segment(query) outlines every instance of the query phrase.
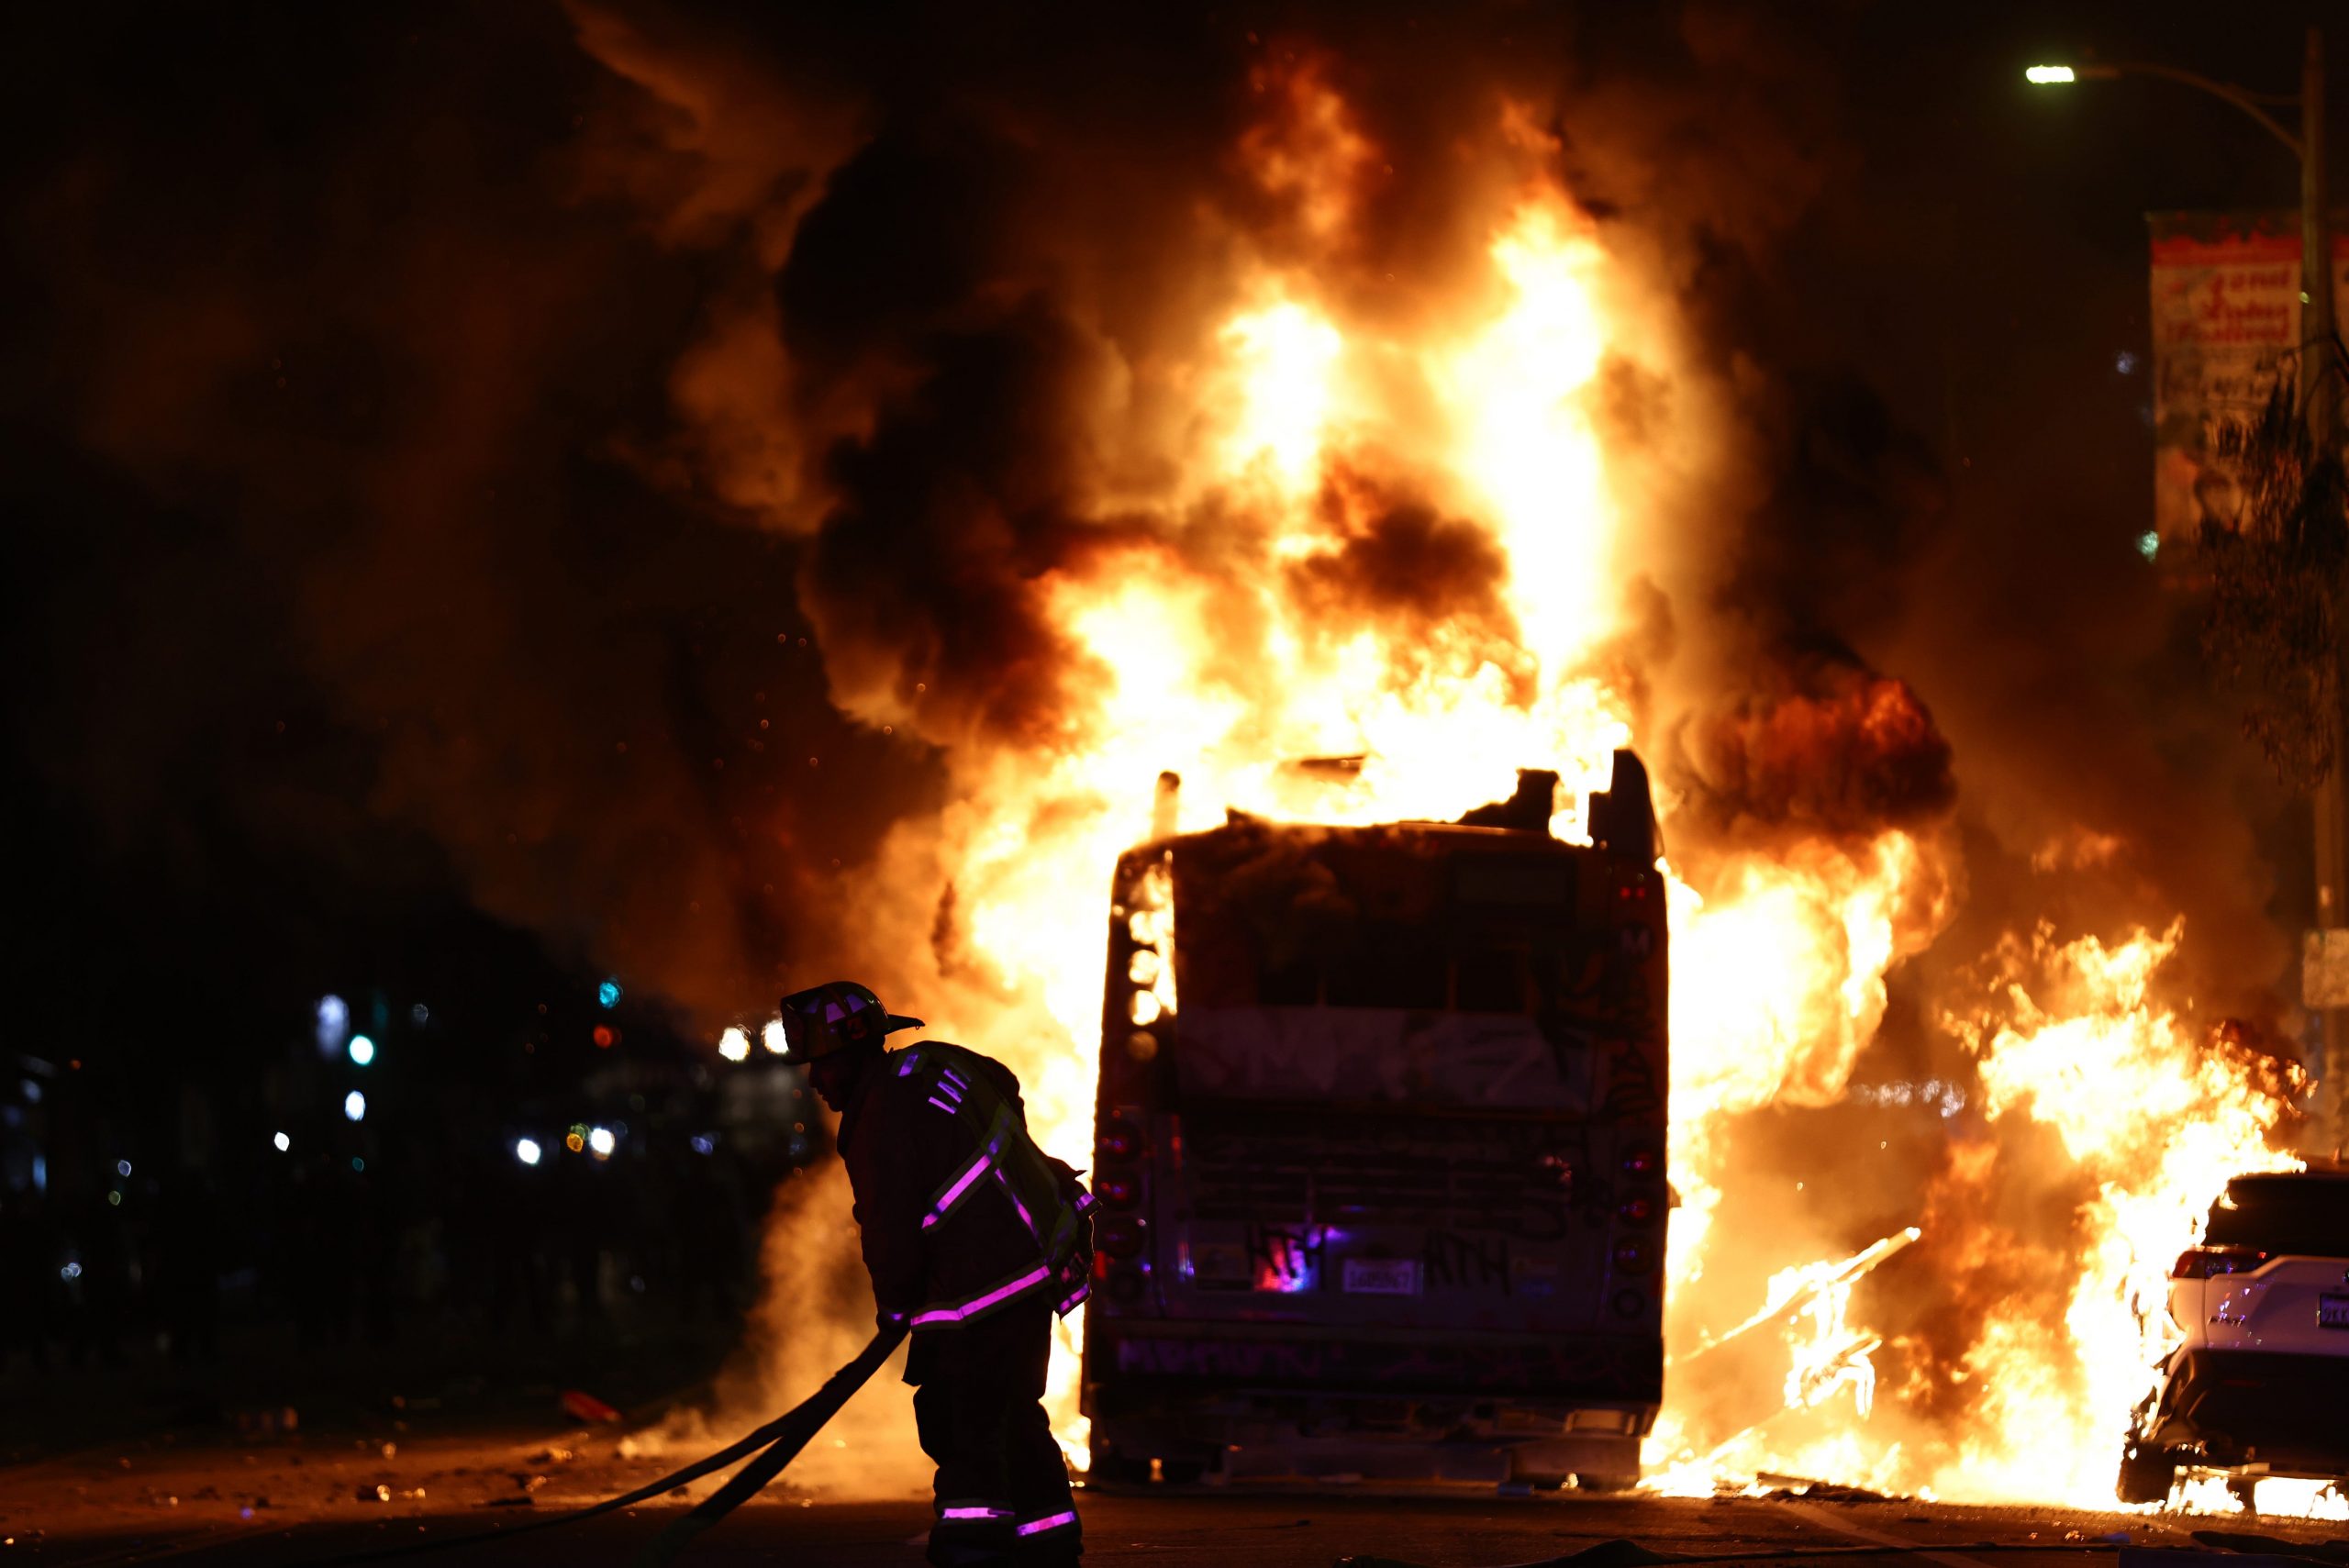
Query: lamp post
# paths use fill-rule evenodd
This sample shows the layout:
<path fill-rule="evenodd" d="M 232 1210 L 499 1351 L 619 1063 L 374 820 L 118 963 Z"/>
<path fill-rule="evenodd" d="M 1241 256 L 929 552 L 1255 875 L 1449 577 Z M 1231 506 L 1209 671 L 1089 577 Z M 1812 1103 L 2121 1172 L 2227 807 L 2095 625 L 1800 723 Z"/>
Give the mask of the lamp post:
<path fill-rule="evenodd" d="M 2299 162 L 2302 247 L 2299 373 L 2301 401 L 2316 450 L 2330 450 L 2338 443 L 2338 398 L 2331 363 L 2335 335 L 2325 147 L 2323 38 L 2321 28 L 2310 26 L 2306 35 L 2299 96 L 2257 94 L 2178 68 L 2152 62 L 2108 62 L 2032 66 L 2024 74 L 2036 86 L 2144 75 L 2177 83 L 2222 99 L 2254 118 L 2294 153 Z M 2329 960 L 2336 940 L 2349 943 L 2349 795 L 2341 779 L 2349 749 L 2339 700 L 2332 718 L 2333 762 L 2313 800 L 2317 919 Z M 2325 1099 L 2330 1140 L 2337 1146 L 2349 1140 L 2349 1014 L 2330 995 L 2323 998 Z M 2297 135 L 2265 106 L 2296 104 L 2300 111 Z M 2349 605 L 2342 605 L 2335 624 L 2349 627 Z M 2335 690 L 2349 690 L 2347 678 Z"/>

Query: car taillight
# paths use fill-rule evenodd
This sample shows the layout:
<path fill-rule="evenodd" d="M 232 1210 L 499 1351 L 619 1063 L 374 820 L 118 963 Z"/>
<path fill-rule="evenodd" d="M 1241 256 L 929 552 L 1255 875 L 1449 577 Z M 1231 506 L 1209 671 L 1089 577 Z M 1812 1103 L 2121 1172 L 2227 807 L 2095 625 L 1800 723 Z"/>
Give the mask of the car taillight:
<path fill-rule="evenodd" d="M 1648 1147 L 1635 1147 L 1624 1152 L 1621 1162 L 1623 1171 L 1635 1177 L 1652 1174 L 1662 1167 L 1662 1160 L 1657 1151 Z"/>
<path fill-rule="evenodd" d="M 1618 1244 L 1613 1250 L 1612 1258 L 1617 1270 L 1628 1273 L 1644 1273 L 1651 1265 L 1652 1258 L 1646 1243 L 1637 1240 L 1627 1240 Z"/>
<path fill-rule="evenodd" d="M 2270 1254 L 2264 1251 L 2239 1247 L 2193 1248 L 2180 1255 L 2170 1273 L 2173 1279 L 2196 1280 L 2254 1271 L 2267 1261 Z"/>
<path fill-rule="evenodd" d="M 1642 1196 L 1631 1198 L 1620 1206 L 1618 1212 L 1620 1219 L 1630 1225 L 1642 1226 L 1651 1223 L 1655 1217 L 1655 1207 L 1650 1198 Z"/>
<path fill-rule="evenodd" d="M 1097 1133 L 1097 1147 L 1101 1156 L 1108 1159 L 1129 1160 L 1137 1156 L 1143 1146 L 1141 1130 L 1124 1117 L 1114 1117 L 1100 1124 Z"/>

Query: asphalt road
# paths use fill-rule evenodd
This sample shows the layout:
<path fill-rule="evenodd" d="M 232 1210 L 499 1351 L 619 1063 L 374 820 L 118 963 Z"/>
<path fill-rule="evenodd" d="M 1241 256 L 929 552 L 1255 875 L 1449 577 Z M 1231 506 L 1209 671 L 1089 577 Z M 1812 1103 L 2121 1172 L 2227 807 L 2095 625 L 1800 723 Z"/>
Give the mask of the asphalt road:
<path fill-rule="evenodd" d="M 1571 1493 L 1508 1496 L 1491 1488 L 1233 1488 L 1084 1493 L 1081 1502 L 1092 1562 L 1183 1568 L 1323 1568 L 1361 1556 L 1450 1568 L 1537 1562 L 1621 1540 L 1679 1557 L 1775 1551 L 1789 1563 L 1848 1559 L 1860 1568 L 1916 1559 L 1944 1568 L 2053 1568 L 2117 1562 L 2122 1546 L 2099 1538 L 2125 1531 L 2132 1547 L 2191 1547 L 2194 1529 L 2254 1529 L 2309 1544 L 2349 1534 L 2339 1523 L 1939 1505 L 1813 1495 L 1699 1499 Z M 490 1442 L 417 1444 L 392 1454 L 369 1442 L 154 1447 L 119 1455 L 94 1451 L 0 1472 L 0 1564 L 292 1564 L 336 1561 L 410 1543 L 448 1540 L 448 1549 L 399 1560 L 420 1563 L 626 1564 L 683 1505 L 650 1506 L 565 1529 L 503 1540 L 495 1532 L 662 1475 L 678 1458 L 623 1458 L 607 1437 L 577 1437 L 578 1448 Z M 824 1568 L 918 1568 L 928 1511 L 918 1495 L 849 1502 L 778 1486 L 705 1535 L 681 1561 L 694 1568 L 787 1563 Z M 1625 1568 L 1595 1557 L 1589 1568 Z"/>

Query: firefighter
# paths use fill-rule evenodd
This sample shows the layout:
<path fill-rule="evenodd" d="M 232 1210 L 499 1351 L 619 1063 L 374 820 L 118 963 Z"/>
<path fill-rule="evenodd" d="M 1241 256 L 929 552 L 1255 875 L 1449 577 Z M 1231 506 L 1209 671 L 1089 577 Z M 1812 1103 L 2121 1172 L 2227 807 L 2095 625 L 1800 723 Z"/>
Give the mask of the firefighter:
<path fill-rule="evenodd" d="M 851 1181 L 861 1241 L 882 1325 L 911 1329 L 904 1380 L 912 1385 L 919 1443 L 937 1466 L 928 1561 L 943 1568 L 1075 1563 L 1083 1549 L 1066 1466 L 1042 1407 L 1053 1318 L 1076 1307 L 1090 1288 L 1092 1199 L 1070 1167 L 1042 1153 L 1028 1135 L 1017 1077 L 998 1062 L 963 1047 L 930 1040 L 890 1051 L 883 1037 L 923 1024 L 887 1013 L 867 987 L 836 981 L 784 997 L 781 1009 L 788 1060 L 806 1064 L 811 1084 L 841 1118 L 837 1141 Z"/>

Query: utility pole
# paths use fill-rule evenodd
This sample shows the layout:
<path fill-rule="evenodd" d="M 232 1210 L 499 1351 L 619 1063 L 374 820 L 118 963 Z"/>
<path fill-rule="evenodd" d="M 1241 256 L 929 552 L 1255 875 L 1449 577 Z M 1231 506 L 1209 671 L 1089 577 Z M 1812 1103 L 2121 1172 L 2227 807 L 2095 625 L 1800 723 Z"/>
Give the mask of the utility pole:
<path fill-rule="evenodd" d="M 2313 450 L 2323 455 L 2339 450 L 2338 401 L 2333 355 L 2335 323 L 2325 135 L 2325 66 L 2322 30 L 2312 24 L 2306 33 L 2300 95 L 2301 218 L 2303 250 L 2301 275 L 2300 389 Z M 2349 763 L 2349 725 L 2344 725 L 2343 695 L 2349 691 L 2349 648 L 2336 648 L 2334 698 L 2330 715 L 2333 762 L 2314 798 L 2318 923 L 2328 957 L 2349 938 L 2349 788 L 2344 788 L 2343 771 Z M 2337 1149 L 2349 1141 L 2349 1009 L 2333 1004 L 2322 1010 L 2324 1140 Z M 2349 595 L 2336 605 L 2336 637 L 2349 637 Z"/>
<path fill-rule="evenodd" d="M 2305 36 L 2299 136 L 2263 107 L 2293 100 L 2254 93 L 2170 65 L 2141 61 L 2032 66 L 2024 74 L 2035 86 L 2143 75 L 2165 79 L 2225 100 L 2250 116 L 2299 159 L 2302 242 L 2299 385 L 2313 450 L 2322 454 L 2340 451 L 2340 367 L 2335 359 L 2335 322 L 2326 162 L 2324 96 L 2325 69 L 2322 29 L 2311 24 Z M 2304 1004 L 2319 1011 L 2322 1028 L 2322 1091 L 2316 1140 L 2329 1150 L 2349 1150 L 2349 789 L 2342 776 L 2349 762 L 2349 583 L 2336 606 L 2335 697 L 2330 716 L 2332 763 L 2312 801 L 2316 908 L 2304 966 Z"/>

